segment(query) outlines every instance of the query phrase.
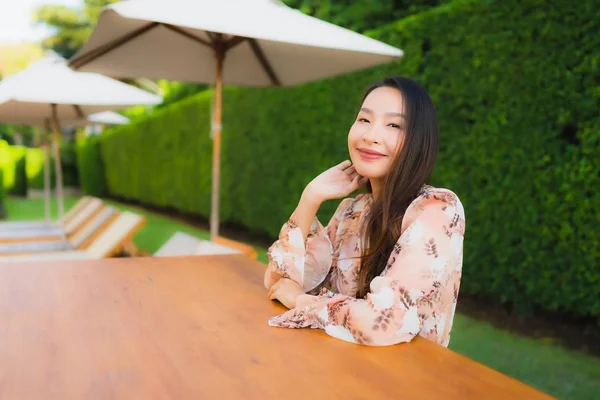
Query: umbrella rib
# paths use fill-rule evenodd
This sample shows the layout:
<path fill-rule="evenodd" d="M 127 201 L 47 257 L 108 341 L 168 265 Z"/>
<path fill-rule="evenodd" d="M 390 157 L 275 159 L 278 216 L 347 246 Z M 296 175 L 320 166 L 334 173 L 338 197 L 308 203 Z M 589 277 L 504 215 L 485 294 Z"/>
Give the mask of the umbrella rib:
<path fill-rule="evenodd" d="M 113 40 L 105 45 L 99 47 L 90 51 L 90 52 L 72 60 L 68 63 L 72 68 L 77 69 L 102 56 L 134 39 L 160 25 L 156 22 L 152 22 Z"/>
<path fill-rule="evenodd" d="M 85 115 L 82 110 L 80 106 L 78 105 L 73 105 L 73 107 L 78 118 L 82 119 L 85 118 Z"/>
<path fill-rule="evenodd" d="M 207 34 L 211 40 L 213 44 L 218 40 L 218 35 L 210 31 L 206 31 Z"/>
<path fill-rule="evenodd" d="M 161 24 L 165 27 L 171 30 L 188 38 L 204 45 L 208 47 L 213 48 L 213 44 L 184 30 L 180 27 L 168 24 Z M 210 37 L 210 33 L 209 31 L 209 35 Z M 211 38 L 212 40 L 212 35 Z"/>
<path fill-rule="evenodd" d="M 235 36 L 226 42 L 225 45 L 226 51 L 228 51 L 235 47 L 236 46 L 247 40 L 249 38 L 239 36 Z"/>
<path fill-rule="evenodd" d="M 281 86 L 281 83 L 270 64 L 258 42 L 254 39 L 248 39 L 249 43 L 255 55 L 271 81 L 275 86 Z"/>

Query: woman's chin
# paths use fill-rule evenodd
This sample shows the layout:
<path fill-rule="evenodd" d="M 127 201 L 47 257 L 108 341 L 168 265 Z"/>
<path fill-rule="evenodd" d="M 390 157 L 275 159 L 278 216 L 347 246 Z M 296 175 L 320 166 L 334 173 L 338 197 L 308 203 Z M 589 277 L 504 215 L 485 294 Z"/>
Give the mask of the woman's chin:
<path fill-rule="evenodd" d="M 354 166 L 359 175 L 365 178 L 370 179 L 379 179 L 386 174 L 381 172 L 382 168 L 378 168 L 373 165 L 365 165 L 361 163 L 357 163 L 359 164 L 354 164 Z"/>

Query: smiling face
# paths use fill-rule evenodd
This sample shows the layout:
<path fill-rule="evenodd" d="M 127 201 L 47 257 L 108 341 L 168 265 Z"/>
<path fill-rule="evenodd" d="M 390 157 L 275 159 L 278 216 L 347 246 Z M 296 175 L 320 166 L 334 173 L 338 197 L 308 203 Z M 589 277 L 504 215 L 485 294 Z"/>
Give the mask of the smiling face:
<path fill-rule="evenodd" d="M 394 88 L 384 86 L 371 91 L 365 99 L 348 136 L 349 153 L 354 166 L 360 175 L 371 180 L 381 180 L 390 172 L 393 162 L 401 149 L 404 141 L 406 120 L 403 97 L 400 91 Z"/>

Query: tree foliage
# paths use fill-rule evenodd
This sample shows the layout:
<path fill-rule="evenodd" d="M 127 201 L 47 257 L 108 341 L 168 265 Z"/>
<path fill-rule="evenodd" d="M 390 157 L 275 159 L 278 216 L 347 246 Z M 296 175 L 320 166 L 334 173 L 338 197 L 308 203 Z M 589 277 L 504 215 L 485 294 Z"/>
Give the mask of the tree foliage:
<path fill-rule="evenodd" d="M 79 50 L 90 36 L 104 6 L 115 2 L 118 0 L 83 0 L 83 7 L 69 7 L 62 5 L 55 5 L 49 4 L 40 6 L 34 11 L 33 18 L 35 22 L 44 24 L 54 29 L 55 33 L 42 42 L 43 47 L 52 50 L 66 58 L 69 58 Z"/>
<path fill-rule="evenodd" d="M 22 43 L 18 44 L 9 44 L 0 46 L 0 78 L 13 74 L 23 69 L 32 62 L 42 57 L 43 53 L 41 48 L 39 45 L 31 43 Z"/>
<path fill-rule="evenodd" d="M 449 0 L 366 0 L 362 1 L 342 0 L 284 0 L 284 3 L 307 14 L 343 27 L 359 32 L 377 28 L 390 22 L 396 21 L 407 16 L 421 12 L 444 3 L 448 4 Z"/>

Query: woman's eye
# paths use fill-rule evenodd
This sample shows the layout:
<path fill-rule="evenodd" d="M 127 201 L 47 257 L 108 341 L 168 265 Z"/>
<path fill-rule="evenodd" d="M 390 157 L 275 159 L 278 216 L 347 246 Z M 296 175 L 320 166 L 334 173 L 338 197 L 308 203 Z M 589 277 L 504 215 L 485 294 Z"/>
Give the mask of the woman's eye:
<path fill-rule="evenodd" d="M 391 127 L 397 129 L 402 129 L 402 127 L 396 124 L 392 123 L 388 125 Z"/>
<path fill-rule="evenodd" d="M 358 121 L 361 122 L 370 123 L 368 122 L 370 121 L 365 118 L 359 118 Z"/>

